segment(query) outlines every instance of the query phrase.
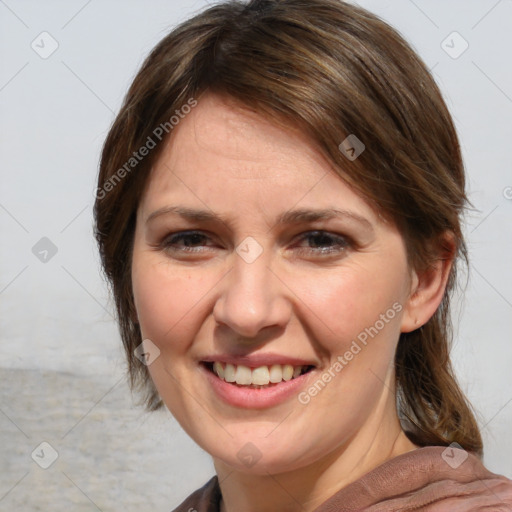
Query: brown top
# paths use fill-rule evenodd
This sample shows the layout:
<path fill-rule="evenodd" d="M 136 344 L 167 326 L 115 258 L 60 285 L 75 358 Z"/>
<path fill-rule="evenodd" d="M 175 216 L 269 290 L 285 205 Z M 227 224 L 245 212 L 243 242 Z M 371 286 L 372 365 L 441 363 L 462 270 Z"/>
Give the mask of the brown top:
<path fill-rule="evenodd" d="M 479 512 L 512 512 L 512 480 L 489 472 L 477 457 L 457 448 L 431 446 L 420 448 L 398 456 L 383 463 L 354 482 L 343 488 L 317 508 L 314 512 Z M 187 498 L 174 512 L 220 512 L 221 492 L 216 475 L 206 484 Z"/>

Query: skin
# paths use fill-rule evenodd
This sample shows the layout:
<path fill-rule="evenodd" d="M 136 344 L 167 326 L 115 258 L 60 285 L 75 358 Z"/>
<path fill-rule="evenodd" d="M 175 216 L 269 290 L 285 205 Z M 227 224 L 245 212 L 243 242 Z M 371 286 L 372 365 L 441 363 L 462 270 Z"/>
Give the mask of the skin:
<path fill-rule="evenodd" d="M 427 321 L 441 302 L 452 259 L 444 257 L 422 274 L 408 267 L 404 239 L 393 224 L 386 221 L 343 181 L 302 133 L 279 127 L 229 100 L 208 94 L 175 129 L 153 171 L 137 212 L 132 270 L 133 288 L 137 317 L 144 338 L 156 344 L 161 355 L 147 368 L 163 400 L 187 433 L 212 456 L 222 491 L 224 512 L 312 511 L 337 491 L 386 460 L 416 448 L 403 433 L 396 413 L 393 359 L 400 333 L 415 329 Z M 317 380 L 349 349 L 353 340 L 397 303 L 402 308 L 308 404 L 302 404 L 295 396 L 276 406 L 257 410 L 243 409 L 223 403 L 197 368 L 202 357 L 222 353 L 245 354 L 272 353 L 304 358 L 317 366 L 309 375 L 309 384 Z M 296 224 L 278 224 L 280 214 L 296 209 L 336 208 L 350 213 L 342 217 Z M 223 217 L 223 221 L 188 220 L 162 209 L 178 205 L 212 212 Z M 235 250 L 248 235 L 256 239 L 263 252 L 251 263 L 247 263 Z M 262 456 L 257 463 L 248 468 L 236 455 L 250 441 Z M 169 235 L 189 230 L 199 231 L 203 236 L 172 240 Z M 321 229 L 325 236 L 310 233 Z"/>

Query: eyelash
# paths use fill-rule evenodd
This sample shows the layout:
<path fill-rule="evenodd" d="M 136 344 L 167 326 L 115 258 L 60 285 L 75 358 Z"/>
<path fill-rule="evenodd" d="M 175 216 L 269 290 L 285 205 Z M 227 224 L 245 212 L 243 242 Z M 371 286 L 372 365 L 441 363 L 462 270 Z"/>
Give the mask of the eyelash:
<path fill-rule="evenodd" d="M 335 234 L 320 230 L 314 230 L 302 234 L 300 240 L 304 240 L 316 238 L 329 239 L 332 243 L 329 247 L 311 248 L 298 248 L 299 254 L 307 253 L 315 255 L 326 256 L 342 253 L 354 245 L 349 237 Z M 169 252 L 179 252 L 191 254 L 197 254 L 207 252 L 203 249 L 204 245 L 196 246 L 182 246 L 179 248 L 175 245 L 181 241 L 185 241 L 196 238 L 196 243 L 199 236 L 202 239 L 209 238 L 207 235 L 199 231 L 186 231 L 173 234 L 165 238 L 160 245 L 165 250 Z"/>

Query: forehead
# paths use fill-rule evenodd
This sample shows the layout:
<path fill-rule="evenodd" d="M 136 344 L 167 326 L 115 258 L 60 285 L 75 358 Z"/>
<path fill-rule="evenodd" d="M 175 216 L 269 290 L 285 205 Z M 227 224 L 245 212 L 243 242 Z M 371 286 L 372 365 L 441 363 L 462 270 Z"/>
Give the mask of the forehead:
<path fill-rule="evenodd" d="M 315 206 L 330 206 L 341 201 L 344 207 L 360 208 L 370 215 L 370 207 L 335 172 L 330 164 L 316 148 L 306 135 L 293 126 L 279 126 L 231 100 L 210 94 L 202 97 L 197 106 L 179 122 L 175 128 L 152 172 L 143 202 L 144 209 L 162 207 L 165 201 L 186 200 L 203 203 L 213 208 L 235 206 L 242 209 L 246 204 L 248 208 L 260 207 L 264 209 L 289 208 L 300 202 L 302 207 Z"/>
<path fill-rule="evenodd" d="M 256 164 L 253 168 L 265 169 L 265 162 L 274 164 L 290 156 L 325 167 L 327 163 L 314 148 L 310 140 L 299 130 L 290 123 L 279 126 L 266 118 L 229 98 L 207 94 L 198 103 L 197 107 L 187 116 L 181 122 L 173 133 L 167 148 L 171 154 L 170 162 L 186 160 L 192 156 L 199 157 L 206 155 L 225 162 L 228 170 L 236 173 L 233 177 L 245 178 L 248 174 L 237 164 L 245 161 Z M 268 177 L 272 177 L 272 168 L 268 168 Z M 230 165 L 231 161 L 237 163 Z"/>

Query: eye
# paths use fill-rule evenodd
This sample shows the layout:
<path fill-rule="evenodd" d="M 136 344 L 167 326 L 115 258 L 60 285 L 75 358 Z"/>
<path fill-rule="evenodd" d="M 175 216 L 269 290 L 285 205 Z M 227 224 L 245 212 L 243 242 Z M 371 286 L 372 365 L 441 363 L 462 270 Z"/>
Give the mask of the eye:
<path fill-rule="evenodd" d="M 324 231 L 317 230 L 302 234 L 294 248 L 299 254 L 311 255 L 320 257 L 334 255 L 343 253 L 353 245 L 348 237 L 331 233 Z M 216 247 L 214 241 L 206 234 L 200 231 L 185 231 L 168 235 L 160 244 L 160 248 L 167 252 L 177 256 L 181 255 L 207 253 Z"/>
<path fill-rule="evenodd" d="M 328 255 L 343 253 L 352 246 L 351 241 L 345 236 L 338 235 L 322 231 L 312 231 L 302 235 L 301 240 L 309 244 L 309 247 L 299 247 L 298 250 L 301 253 L 305 252 L 310 254 L 323 256 Z"/>
<path fill-rule="evenodd" d="M 209 250 L 204 247 L 213 247 L 207 245 L 207 242 L 212 240 L 207 235 L 199 231 L 189 231 L 183 232 L 175 233 L 167 237 L 162 241 L 161 246 L 164 249 L 169 252 L 196 253 L 206 252 Z"/>

